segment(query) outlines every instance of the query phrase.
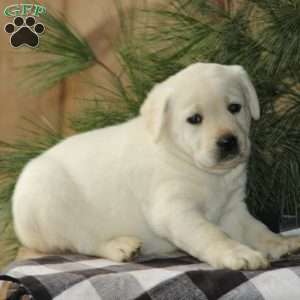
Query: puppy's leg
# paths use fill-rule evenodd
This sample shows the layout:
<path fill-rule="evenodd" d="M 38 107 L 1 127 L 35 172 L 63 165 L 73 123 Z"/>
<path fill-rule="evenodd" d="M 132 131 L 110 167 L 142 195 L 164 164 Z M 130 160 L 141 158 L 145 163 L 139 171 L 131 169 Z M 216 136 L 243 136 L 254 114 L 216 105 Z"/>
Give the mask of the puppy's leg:
<path fill-rule="evenodd" d="M 266 256 L 276 259 L 282 256 L 282 255 L 297 251 L 300 247 L 300 237 L 284 237 L 278 234 L 272 232 L 262 223 L 250 215 L 244 202 L 238 202 L 230 211 L 230 213 L 226 214 L 221 220 L 220 225 L 223 230 L 232 238 L 252 247 L 261 252 Z"/>
<path fill-rule="evenodd" d="M 185 199 L 174 198 L 170 199 L 161 197 L 164 195 L 158 195 L 158 198 L 147 212 L 148 221 L 153 230 L 159 235 L 170 241 L 179 248 L 185 251 L 191 255 L 201 260 L 208 262 L 213 266 L 222 268 L 224 267 L 232 269 L 253 269 L 265 267 L 269 264 L 260 252 L 254 250 L 231 239 L 216 226 L 208 222 L 201 213 L 195 206 L 189 205 L 189 201 Z"/>
<path fill-rule="evenodd" d="M 98 256 L 109 259 L 114 261 L 121 262 L 129 261 L 135 257 L 139 252 L 141 248 L 142 244 L 142 242 L 138 239 L 134 237 L 130 236 L 123 236 L 108 241 L 101 244 L 96 254 Z"/>

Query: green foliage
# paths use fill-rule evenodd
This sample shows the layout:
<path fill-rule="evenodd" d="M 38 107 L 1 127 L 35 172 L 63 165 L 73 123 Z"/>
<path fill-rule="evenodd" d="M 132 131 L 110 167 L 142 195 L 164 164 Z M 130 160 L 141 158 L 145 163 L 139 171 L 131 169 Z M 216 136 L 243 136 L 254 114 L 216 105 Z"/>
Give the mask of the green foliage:
<path fill-rule="evenodd" d="M 121 7 L 118 7 L 123 32 L 122 43 L 118 52 L 124 76 L 116 74 L 100 61 L 96 57 L 87 42 L 61 18 L 49 15 L 43 20 L 47 29 L 42 39 L 41 46 L 36 51 L 52 55 L 45 62 L 40 61 L 27 67 L 38 89 L 45 90 L 67 77 L 96 64 L 107 72 L 108 85 L 95 87 L 95 98 L 89 101 L 85 100 L 81 112 L 71 118 L 70 126 L 76 133 L 123 122 L 138 114 L 139 108 L 149 90 L 154 84 L 163 80 L 191 63 L 202 61 L 243 65 L 252 78 L 257 89 L 261 104 L 262 114 L 261 120 L 253 124 L 252 132 L 253 150 L 248 169 L 249 175 L 247 201 L 252 211 L 258 211 L 268 207 L 277 210 L 300 201 L 300 95 L 299 91 L 300 61 L 300 0 L 255 0 L 247 1 L 238 10 L 228 12 L 205 0 L 173 0 L 165 8 L 140 12 L 150 17 L 150 22 L 138 24 L 132 34 L 132 23 L 127 23 Z M 12 240 L 10 220 L 10 198 L 18 174 L 28 161 L 58 141 L 61 137 L 46 130 L 46 132 L 32 135 L 32 139 L 22 139 L 12 144 L 0 143 L 0 208 L 1 232 L 10 232 L 2 240 Z"/>
<path fill-rule="evenodd" d="M 264 13 L 256 19 L 261 25 L 262 29 L 259 33 L 258 42 L 265 47 L 268 53 L 272 53 L 272 55 L 266 55 L 262 57 L 262 63 L 266 65 L 270 75 L 275 75 L 281 77 L 288 72 L 290 76 L 295 75 L 297 80 L 299 80 L 300 55 L 300 41 L 299 37 L 300 33 L 300 2 L 297 0 L 288 1 L 284 0 L 272 1 L 268 1 L 252 0 L 261 10 Z"/>
<path fill-rule="evenodd" d="M 0 233 L 1 231 L 0 240 L 0 252 L 1 256 L 0 263 L 0 269 L 3 267 L 14 258 L 18 247 L 18 243 L 15 237 L 14 232 L 12 227 L 11 216 L 11 205 L 10 201 L 14 186 L 14 181 L 10 180 L 1 180 L 0 183 Z"/>

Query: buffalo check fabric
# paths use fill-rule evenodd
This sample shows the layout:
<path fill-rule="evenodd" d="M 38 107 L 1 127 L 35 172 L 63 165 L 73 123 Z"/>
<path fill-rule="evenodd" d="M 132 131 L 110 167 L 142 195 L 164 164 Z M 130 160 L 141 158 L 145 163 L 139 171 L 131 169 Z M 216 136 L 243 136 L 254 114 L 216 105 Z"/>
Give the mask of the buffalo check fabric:
<path fill-rule="evenodd" d="M 178 253 L 170 256 L 156 256 L 140 257 L 129 263 L 118 263 L 107 260 L 78 255 L 58 256 L 49 256 L 20 262 L 10 265 L 0 277 L 0 286 L 8 281 L 13 283 L 6 299 L 61 300 L 143 300 L 209 300 L 216 299 L 227 300 L 231 299 L 262 300 L 300 300 L 300 255 L 295 255 L 273 262 L 270 268 L 266 270 L 248 271 L 235 271 L 224 269 L 214 269 L 208 265 L 182 253 Z"/>

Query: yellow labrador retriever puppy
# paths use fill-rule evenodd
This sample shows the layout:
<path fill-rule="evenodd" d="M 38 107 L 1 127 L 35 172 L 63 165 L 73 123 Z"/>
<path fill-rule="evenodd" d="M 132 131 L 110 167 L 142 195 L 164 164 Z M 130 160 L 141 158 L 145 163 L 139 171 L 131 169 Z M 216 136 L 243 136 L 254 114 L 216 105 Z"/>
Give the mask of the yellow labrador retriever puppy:
<path fill-rule="evenodd" d="M 165 253 L 179 248 L 193 256 L 216 267 L 236 269 L 253 269 L 266 267 L 268 263 L 267 257 L 275 258 L 300 248 L 300 237 L 285 238 L 269 231 L 265 226 L 250 215 L 244 202 L 246 178 L 246 168 L 250 150 L 249 131 L 251 117 L 258 120 L 260 113 L 259 104 L 255 90 L 243 67 L 198 63 L 190 66 L 153 88 L 141 109 L 141 115 L 123 124 L 76 135 L 65 140 L 30 162 L 24 169 L 17 183 L 13 197 L 13 211 L 16 232 L 21 242 L 27 247 L 43 252 L 70 251 L 102 257 L 117 261 L 128 261 L 141 249 L 143 253 Z"/>

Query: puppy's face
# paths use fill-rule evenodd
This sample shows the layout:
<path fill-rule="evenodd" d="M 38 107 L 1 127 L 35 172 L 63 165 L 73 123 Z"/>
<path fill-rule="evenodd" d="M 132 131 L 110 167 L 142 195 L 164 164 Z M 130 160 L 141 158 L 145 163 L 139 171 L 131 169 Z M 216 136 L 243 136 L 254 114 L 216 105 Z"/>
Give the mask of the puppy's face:
<path fill-rule="evenodd" d="M 248 138 L 251 116 L 257 119 L 259 115 L 259 107 L 256 93 L 245 71 L 240 66 L 225 66 L 213 64 L 199 64 L 191 66 L 180 72 L 155 88 L 148 98 L 142 110 L 147 120 L 147 114 L 152 114 L 152 118 L 148 119 L 148 126 L 157 141 L 163 137 L 170 140 L 176 147 L 180 151 L 191 158 L 196 166 L 203 169 L 214 171 L 231 169 L 248 158 L 250 150 L 250 142 Z"/>

